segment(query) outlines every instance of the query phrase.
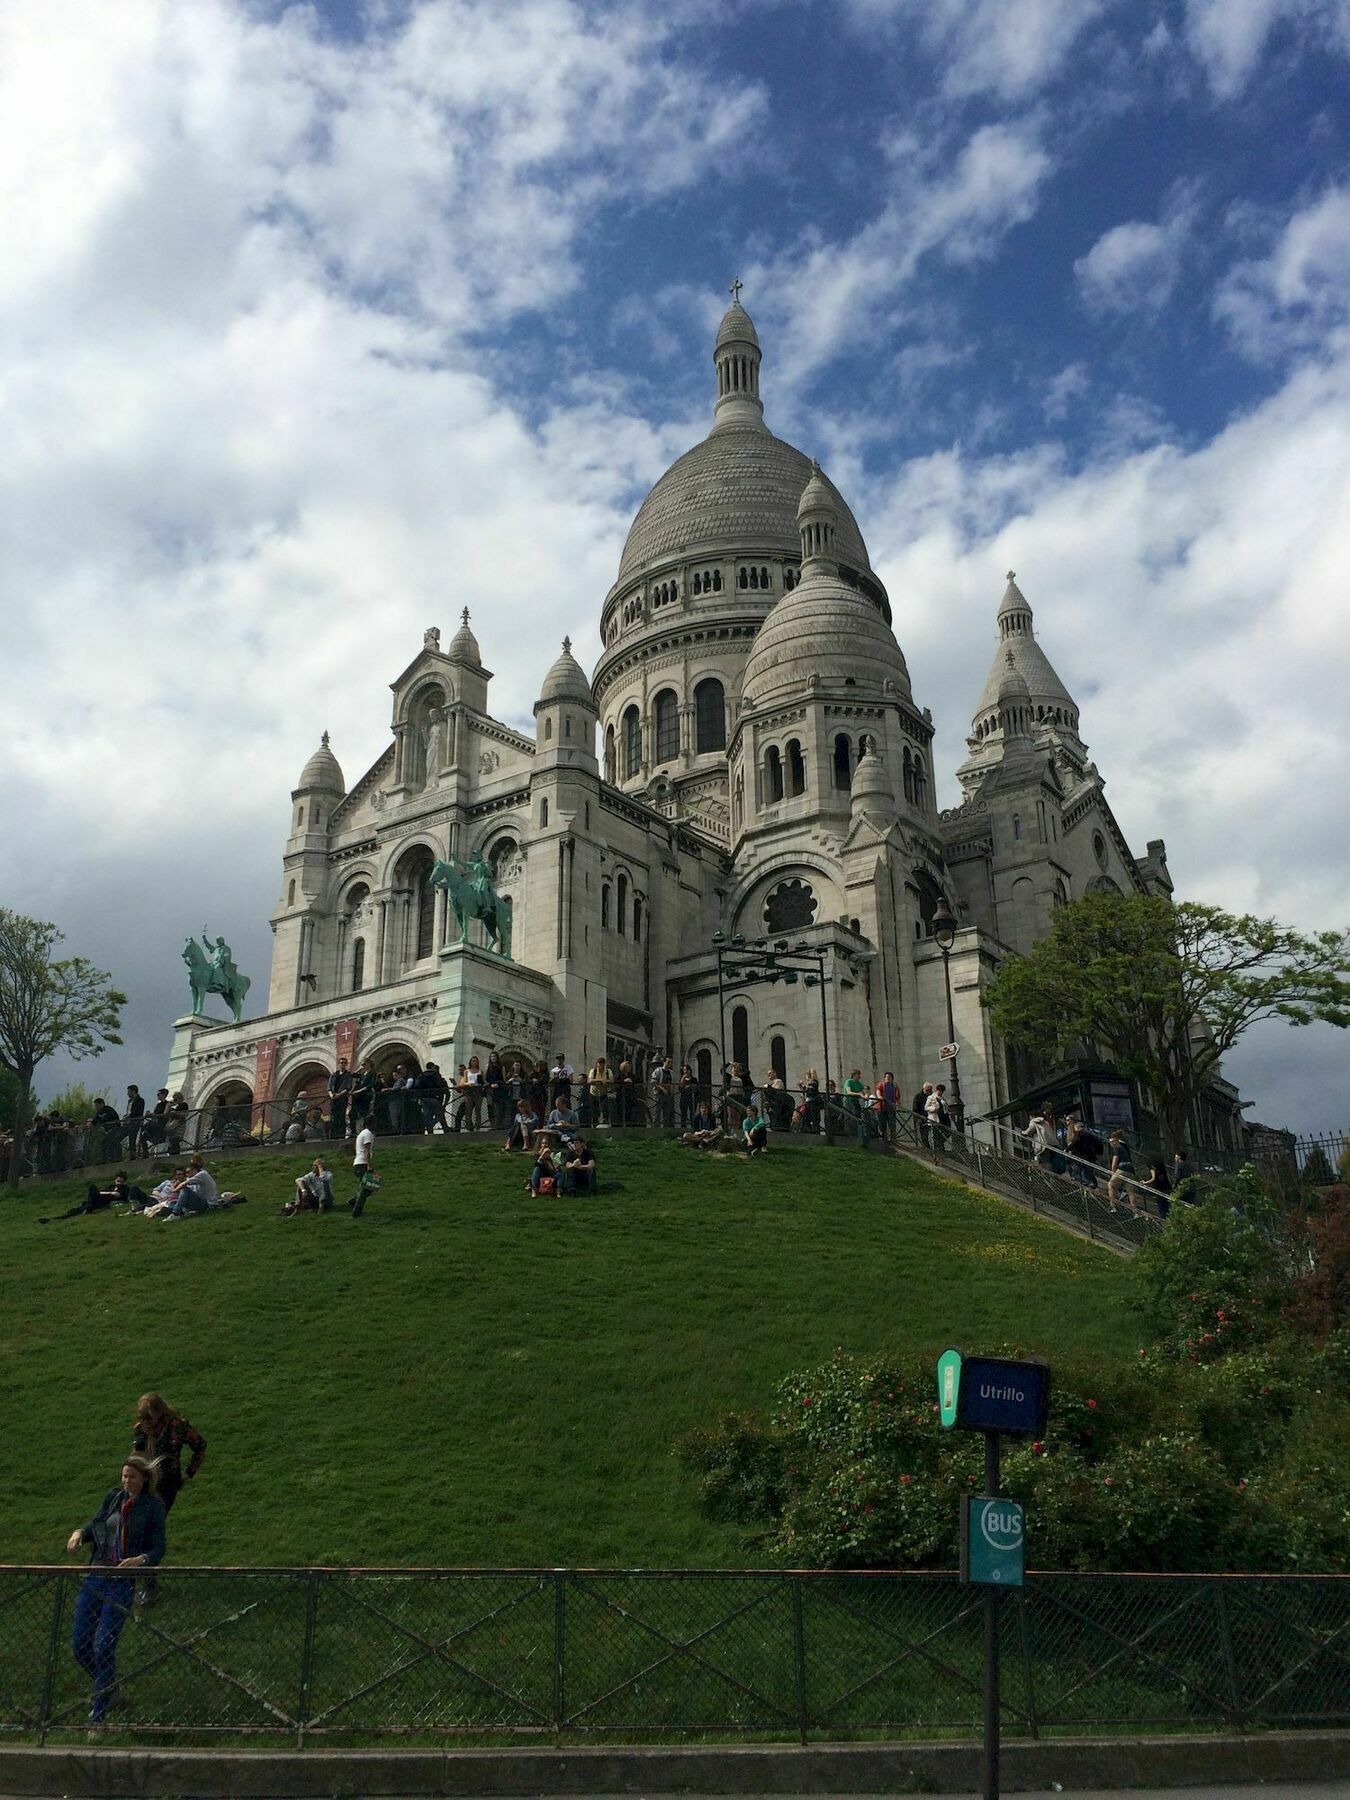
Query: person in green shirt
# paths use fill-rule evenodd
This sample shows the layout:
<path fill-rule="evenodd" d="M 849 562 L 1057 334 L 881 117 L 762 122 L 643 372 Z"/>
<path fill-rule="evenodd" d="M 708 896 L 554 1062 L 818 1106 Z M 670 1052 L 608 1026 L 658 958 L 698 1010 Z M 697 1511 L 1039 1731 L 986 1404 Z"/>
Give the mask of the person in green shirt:
<path fill-rule="evenodd" d="M 861 1075 L 861 1070 L 855 1068 L 850 1073 L 843 1086 L 845 1109 L 855 1122 L 859 1145 L 865 1148 L 869 1136 L 867 1116 L 861 1100 L 866 1091 Z"/>
<path fill-rule="evenodd" d="M 742 1123 L 743 1139 L 750 1156 L 767 1153 L 768 1123 L 756 1098 L 747 1108 Z"/>

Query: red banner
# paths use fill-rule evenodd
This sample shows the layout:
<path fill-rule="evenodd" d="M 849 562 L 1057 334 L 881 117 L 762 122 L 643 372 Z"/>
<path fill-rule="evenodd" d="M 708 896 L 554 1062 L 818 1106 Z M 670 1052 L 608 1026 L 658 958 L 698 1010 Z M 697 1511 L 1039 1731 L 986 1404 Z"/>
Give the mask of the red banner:
<path fill-rule="evenodd" d="M 355 1055 L 358 1031 L 357 1021 L 353 1020 L 341 1020 L 336 1024 L 336 1053 L 339 1060 L 346 1058 L 349 1070 L 355 1070 Z"/>
<path fill-rule="evenodd" d="M 274 1097 L 278 1040 L 274 1037 L 259 1041 L 256 1052 L 253 1100 L 253 1117 L 255 1126 L 266 1117 L 266 1108 Z"/>

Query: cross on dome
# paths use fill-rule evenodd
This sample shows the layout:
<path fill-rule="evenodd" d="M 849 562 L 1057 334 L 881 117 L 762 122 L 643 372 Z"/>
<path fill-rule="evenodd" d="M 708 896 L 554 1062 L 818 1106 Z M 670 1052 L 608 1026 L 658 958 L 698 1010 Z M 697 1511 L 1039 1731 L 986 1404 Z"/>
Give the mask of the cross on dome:
<path fill-rule="evenodd" d="M 470 611 L 467 605 L 462 609 L 461 619 L 463 626 L 468 627 L 470 620 Z"/>
<path fill-rule="evenodd" d="M 729 291 L 732 297 L 734 303 L 739 303 L 739 295 L 742 290 L 743 284 L 738 277 L 729 285 Z"/>
<path fill-rule="evenodd" d="M 571 653 L 571 643 L 570 636 L 565 635 L 562 644 L 563 651 L 566 655 Z"/>

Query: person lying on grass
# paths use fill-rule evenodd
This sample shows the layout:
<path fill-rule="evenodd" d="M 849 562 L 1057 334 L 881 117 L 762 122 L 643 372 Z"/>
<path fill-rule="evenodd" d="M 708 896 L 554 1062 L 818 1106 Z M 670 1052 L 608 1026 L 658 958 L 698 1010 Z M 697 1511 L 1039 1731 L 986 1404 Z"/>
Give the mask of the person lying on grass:
<path fill-rule="evenodd" d="M 40 1218 L 38 1222 L 43 1224 L 102 1211 L 114 1206 L 129 1205 L 136 1211 L 143 1211 L 148 1199 L 139 1186 L 129 1185 L 126 1171 L 119 1171 L 108 1188 L 100 1189 L 94 1184 L 89 1184 L 86 1199 L 60 1214 Z"/>

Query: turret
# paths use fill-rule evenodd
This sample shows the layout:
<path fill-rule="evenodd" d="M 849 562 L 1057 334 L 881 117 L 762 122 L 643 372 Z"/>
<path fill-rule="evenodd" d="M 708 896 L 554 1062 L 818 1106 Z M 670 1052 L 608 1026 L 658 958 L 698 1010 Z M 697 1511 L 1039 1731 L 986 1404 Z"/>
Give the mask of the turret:
<path fill-rule="evenodd" d="M 723 317 L 716 337 L 713 355 L 717 384 L 714 427 L 763 427 L 763 408 L 759 390 L 761 350 L 756 330 L 749 314 L 739 303 L 740 281 L 732 283 L 733 300 Z"/>
<path fill-rule="evenodd" d="M 595 732 L 598 715 L 589 682 L 582 667 L 572 655 L 570 638 L 564 638 L 561 652 L 547 672 L 534 708 L 537 744 L 535 769 L 558 764 L 583 768 L 598 774 L 595 746 Z"/>

